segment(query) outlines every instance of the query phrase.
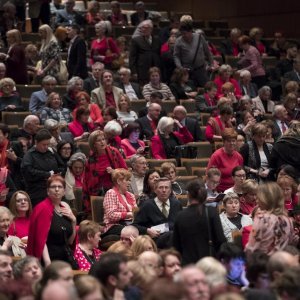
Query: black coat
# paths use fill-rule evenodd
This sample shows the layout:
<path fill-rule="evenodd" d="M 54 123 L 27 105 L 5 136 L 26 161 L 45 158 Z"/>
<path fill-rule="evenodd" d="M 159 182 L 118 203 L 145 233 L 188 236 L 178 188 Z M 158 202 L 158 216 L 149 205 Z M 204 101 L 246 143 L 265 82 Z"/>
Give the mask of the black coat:
<path fill-rule="evenodd" d="M 56 152 L 48 150 L 44 153 L 38 152 L 34 146 L 24 155 L 21 166 L 21 171 L 25 180 L 26 189 L 31 199 L 33 206 L 34 206 L 43 200 L 47 197 L 47 180 L 50 176 L 50 171 L 52 171 L 56 174 L 63 172 L 64 166 Z"/>
<path fill-rule="evenodd" d="M 179 213 L 175 221 L 173 233 L 173 246 L 182 254 L 182 263 L 185 265 L 192 263 L 196 263 L 200 259 L 209 255 L 209 247 L 208 243 L 209 239 L 208 222 L 204 209 L 201 214 L 200 214 L 198 205 L 191 205 Z M 220 246 L 226 241 L 219 216 L 216 208 L 208 207 L 208 213 L 212 239 L 214 246 L 215 254 L 219 251 Z"/>
<path fill-rule="evenodd" d="M 139 81 L 144 83 L 149 82 L 149 76 L 148 72 L 150 68 L 155 66 L 160 68 L 161 63 L 160 60 L 160 53 L 161 43 L 158 37 L 152 35 L 152 41 L 151 45 L 143 36 L 137 36 L 132 39 L 131 42 L 129 61 L 129 64 L 132 74 L 137 74 Z"/>
<path fill-rule="evenodd" d="M 137 227 L 141 235 L 147 233 L 147 229 L 153 226 L 165 223 L 168 223 L 170 231 L 173 231 L 175 219 L 178 213 L 182 210 L 182 206 L 179 200 L 170 197 L 170 208 L 168 218 L 165 217 L 153 199 L 146 201 L 140 208 L 134 220 L 134 224 L 133 225 Z"/>
<path fill-rule="evenodd" d="M 150 121 L 146 114 L 146 116 L 139 118 L 136 120 L 134 121 L 137 122 L 140 126 L 140 130 L 141 128 L 140 135 L 140 139 L 144 139 L 144 135 L 148 141 L 149 140 L 154 136 L 154 133 L 151 126 Z"/>
<path fill-rule="evenodd" d="M 90 95 L 91 95 L 91 91 L 99 87 L 99 85 L 96 81 L 92 76 L 90 76 L 84 80 L 83 89 Z"/>
<path fill-rule="evenodd" d="M 140 20 L 137 12 L 133 13 L 130 17 L 131 21 L 131 25 L 133 26 L 137 26 L 140 22 Z M 144 13 L 144 20 L 150 19 L 149 18 L 149 14 L 146 10 Z"/>
<path fill-rule="evenodd" d="M 76 38 L 70 47 L 67 63 L 67 67 L 69 75 L 69 79 L 75 76 L 79 76 L 83 79 L 87 78 L 88 74 L 87 69 L 86 59 L 87 53 L 87 49 L 86 44 L 84 40 L 78 36 Z"/>
<path fill-rule="evenodd" d="M 295 137 L 283 136 L 273 145 L 273 148 L 271 153 L 270 164 L 272 168 L 276 171 L 278 171 L 278 170 L 282 165 L 287 164 L 291 165 L 299 171 L 300 169 L 300 158 L 299 154 L 300 150 L 300 139 L 299 137 Z"/>
<path fill-rule="evenodd" d="M 140 85 L 134 82 L 130 82 L 130 83 L 138 98 L 138 99 L 142 99 L 144 98 L 141 92 Z M 122 89 L 125 94 L 126 94 L 125 88 L 123 83 L 122 82 L 118 82 L 117 81 L 116 86 Z"/>
<path fill-rule="evenodd" d="M 199 121 L 195 119 L 190 117 L 186 117 L 185 121 L 185 125 L 189 131 L 192 135 L 194 139 L 195 143 L 196 142 L 204 140 L 202 136 L 200 126 L 198 122 Z"/>

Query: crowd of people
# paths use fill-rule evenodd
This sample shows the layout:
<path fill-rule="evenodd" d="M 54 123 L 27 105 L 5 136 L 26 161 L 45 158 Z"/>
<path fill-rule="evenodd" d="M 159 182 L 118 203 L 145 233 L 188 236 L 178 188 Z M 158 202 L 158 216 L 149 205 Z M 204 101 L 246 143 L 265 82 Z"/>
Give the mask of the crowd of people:
<path fill-rule="evenodd" d="M 32 93 L 29 102 L 29 111 L 21 128 L 16 129 L 0 122 L 0 295 L 9 299 L 69 299 L 96 300 L 146 299 L 150 300 L 251 299 L 256 296 L 271 299 L 299 299 L 300 203 L 300 151 L 299 88 L 300 56 L 297 43 L 286 41 L 281 32 L 275 32 L 273 43 L 267 45 L 262 38 L 262 28 L 252 28 L 247 36 L 238 28 L 231 29 L 230 36 L 217 46 L 207 41 L 203 31 L 194 28 L 192 18 L 187 15 L 171 21 L 170 26 L 159 29 L 159 35 L 154 34 L 154 26 L 143 2 L 136 2 L 136 11 L 128 21 L 118 1 L 111 1 L 111 15 L 104 15 L 97 1 L 90 1 L 87 14 L 83 15 L 74 10 L 75 0 L 67 0 L 62 7 L 58 0 L 51 3 L 31 1 L 28 6 L 33 32 L 38 32 L 41 42 L 39 50 L 32 44 L 22 47 L 22 6 L 7 2 L 2 8 L 5 13 L 0 18 L 1 38 L 8 51 L 0 53 L 0 111 L 17 113 L 25 110 L 23 96 L 17 89 L 22 84 L 41 84 L 41 89 Z M 210 142 L 212 153 L 207 160 L 205 176 L 182 183 L 178 172 L 189 172 L 180 165 L 180 158 L 200 158 L 195 151 L 185 151 L 202 140 Z M 129 24 L 136 27 L 128 45 L 125 36 L 113 36 L 114 29 Z M 266 68 L 262 61 L 267 56 L 276 57 L 277 61 L 272 68 Z M 85 36 L 81 29 L 86 24 L 94 27 L 95 36 Z M 149 159 L 162 160 L 157 168 L 149 168 Z M 194 103 L 196 112 L 188 115 L 186 103 Z M 62 94 L 55 88 L 66 83 L 66 93 Z M 237 64 L 230 66 L 228 56 L 235 57 Z M 92 202 L 97 200 L 102 204 L 95 210 Z M 175 103 L 174 109 L 169 112 L 167 103 Z M 143 103 L 139 111 L 131 103 Z M 62 52 L 67 52 L 67 60 L 63 60 Z"/>

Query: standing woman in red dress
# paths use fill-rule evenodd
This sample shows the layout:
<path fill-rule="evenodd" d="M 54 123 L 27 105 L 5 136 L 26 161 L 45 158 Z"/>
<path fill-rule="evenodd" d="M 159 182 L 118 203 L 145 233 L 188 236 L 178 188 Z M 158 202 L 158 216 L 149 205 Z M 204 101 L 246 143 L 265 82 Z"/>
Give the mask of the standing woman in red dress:
<path fill-rule="evenodd" d="M 96 62 L 100 62 L 104 64 L 106 69 L 111 69 L 111 64 L 113 60 L 119 57 L 120 53 L 118 48 L 115 42 L 112 38 L 107 36 L 111 33 L 112 28 L 110 21 L 101 21 L 95 25 L 96 39 L 93 40 L 91 44 L 91 64 L 94 64 Z"/>
<path fill-rule="evenodd" d="M 24 48 L 21 44 L 22 40 L 20 31 L 16 29 L 11 30 L 7 31 L 6 35 L 9 48 L 7 54 L 3 53 L 0 53 L 0 61 L 5 62 L 6 66 L 6 77 L 12 78 L 16 84 L 28 84 L 27 72 L 27 68 Z"/>

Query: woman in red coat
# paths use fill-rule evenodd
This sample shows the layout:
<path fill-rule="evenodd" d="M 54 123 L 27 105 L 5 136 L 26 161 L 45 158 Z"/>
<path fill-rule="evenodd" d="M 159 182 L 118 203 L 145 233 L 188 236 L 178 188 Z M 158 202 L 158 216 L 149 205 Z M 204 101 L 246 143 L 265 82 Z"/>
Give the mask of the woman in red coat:
<path fill-rule="evenodd" d="M 153 158 L 158 159 L 176 158 L 176 147 L 186 143 L 193 142 L 193 137 L 186 127 L 181 124 L 180 122 L 169 117 L 162 117 L 159 121 L 157 127 L 157 135 L 154 135 L 151 140 L 152 144 L 151 149 L 152 147 L 152 154 Z M 178 131 L 174 131 L 174 124 L 177 124 Z"/>

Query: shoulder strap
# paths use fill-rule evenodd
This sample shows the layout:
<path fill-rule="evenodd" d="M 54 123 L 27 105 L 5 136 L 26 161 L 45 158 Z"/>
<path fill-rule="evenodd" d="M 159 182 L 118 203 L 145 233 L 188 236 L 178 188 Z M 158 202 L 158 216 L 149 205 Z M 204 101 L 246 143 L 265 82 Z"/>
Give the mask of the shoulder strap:
<path fill-rule="evenodd" d="M 205 212 L 207 221 L 208 233 L 209 241 L 208 239 L 209 251 L 209 255 L 212 256 L 213 256 L 212 250 L 213 246 L 213 244 L 211 230 L 209 216 L 208 212 L 208 208 L 204 205 Z"/>
<path fill-rule="evenodd" d="M 198 38 L 198 42 L 196 50 L 194 56 L 192 63 L 192 65 L 193 67 L 196 59 L 200 44 L 201 36 L 199 33 Z"/>

